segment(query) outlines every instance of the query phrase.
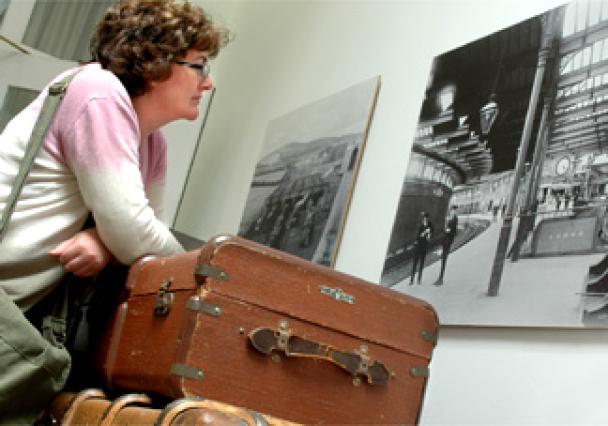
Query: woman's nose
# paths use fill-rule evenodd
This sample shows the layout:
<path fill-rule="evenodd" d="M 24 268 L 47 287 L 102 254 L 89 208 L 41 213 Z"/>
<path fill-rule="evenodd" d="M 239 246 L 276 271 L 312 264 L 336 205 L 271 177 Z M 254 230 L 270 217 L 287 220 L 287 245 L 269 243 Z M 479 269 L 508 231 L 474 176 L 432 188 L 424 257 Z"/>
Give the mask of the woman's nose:
<path fill-rule="evenodd" d="M 211 76 L 207 76 L 204 80 L 200 81 L 200 85 L 201 91 L 207 91 L 212 89 L 213 87 L 213 82 Z"/>

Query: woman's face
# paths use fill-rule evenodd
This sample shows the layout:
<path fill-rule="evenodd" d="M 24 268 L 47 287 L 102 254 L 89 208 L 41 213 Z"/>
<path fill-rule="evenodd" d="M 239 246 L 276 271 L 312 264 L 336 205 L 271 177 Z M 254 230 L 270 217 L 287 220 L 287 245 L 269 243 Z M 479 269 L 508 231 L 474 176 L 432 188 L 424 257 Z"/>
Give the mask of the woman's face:
<path fill-rule="evenodd" d="M 167 121 L 171 121 L 179 119 L 195 120 L 198 115 L 198 107 L 204 91 L 210 90 L 213 86 L 212 81 L 210 76 L 202 77 L 200 71 L 196 66 L 203 65 L 208 61 L 209 52 L 191 49 L 187 52 L 186 56 L 177 63 L 172 64 L 172 72 L 170 76 L 167 80 L 160 82 L 152 82 L 151 89 L 162 101 L 162 107 L 167 115 Z"/>

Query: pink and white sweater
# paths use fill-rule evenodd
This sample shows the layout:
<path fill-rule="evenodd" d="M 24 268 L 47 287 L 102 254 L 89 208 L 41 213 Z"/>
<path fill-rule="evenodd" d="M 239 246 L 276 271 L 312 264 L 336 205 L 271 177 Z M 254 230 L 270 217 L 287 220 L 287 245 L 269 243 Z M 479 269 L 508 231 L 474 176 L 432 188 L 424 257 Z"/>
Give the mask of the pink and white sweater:
<path fill-rule="evenodd" d="M 17 204 L 4 239 L 0 244 L 0 286 L 24 311 L 49 292 L 63 275 L 61 265 L 47 252 L 80 230 L 89 213 L 93 214 L 99 235 L 107 247 L 120 262 L 127 264 L 146 254 L 169 255 L 182 252 L 182 248 L 163 222 L 162 197 L 166 168 L 166 141 L 159 130 L 141 142 L 137 117 L 127 91 L 114 74 L 101 68 L 99 64 L 88 64 L 74 77 L 45 137 L 44 144 L 36 158 Z M 0 136 L 0 212 L 3 210 L 25 149 L 45 96 L 46 88 L 39 97 L 13 119 Z"/>

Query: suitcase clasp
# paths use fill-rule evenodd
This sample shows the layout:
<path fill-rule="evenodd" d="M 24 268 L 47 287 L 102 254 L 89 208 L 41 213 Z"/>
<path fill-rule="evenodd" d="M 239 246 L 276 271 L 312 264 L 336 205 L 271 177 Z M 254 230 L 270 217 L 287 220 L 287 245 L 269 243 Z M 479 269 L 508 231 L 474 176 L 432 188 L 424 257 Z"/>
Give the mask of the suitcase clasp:
<path fill-rule="evenodd" d="M 174 296 L 173 293 L 169 292 L 169 288 L 171 285 L 174 279 L 173 277 L 169 277 L 164 280 L 159 289 L 157 294 L 157 298 L 155 303 L 153 309 L 154 316 L 164 316 L 168 315 L 168 313 L 174 300 Z"/>

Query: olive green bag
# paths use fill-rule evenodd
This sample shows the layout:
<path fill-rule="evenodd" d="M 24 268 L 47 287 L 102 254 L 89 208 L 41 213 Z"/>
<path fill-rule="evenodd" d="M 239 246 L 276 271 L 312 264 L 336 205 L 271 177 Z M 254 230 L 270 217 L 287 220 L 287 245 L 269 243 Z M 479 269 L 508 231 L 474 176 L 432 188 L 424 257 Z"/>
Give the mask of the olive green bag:
<path fill-rule="evenodd" d="M 43 319 L 42 334 L 32 325 L 4 290 L 0 286 L 0 425 L 10 425 L 33 424 L 40 413 L 63 387 L 67 381 L 71 364 L 70 355 L 64 346 L 66 331 L 67 307 L 67 298 L 59 303 L 51 314 Z M 7 229 L 7 225 L 32 164 L 41 147 L 47 130 L 69 83 L 75 74 L 73 73 L 51 86 L 29 140 L 25 154 L 0 220 L 0 242 Z"/>
<path fill-rule="evenodd" d="M 64 386 L 68 377 L 71 363 L 70 356 L 61 343 L 51 344 L 25 317 L 21 311 L 0 287 L 0 363 L 1 367 L 0 380 L 0 424 L 33 424 L 36 418 L 52 399 Z"/>

